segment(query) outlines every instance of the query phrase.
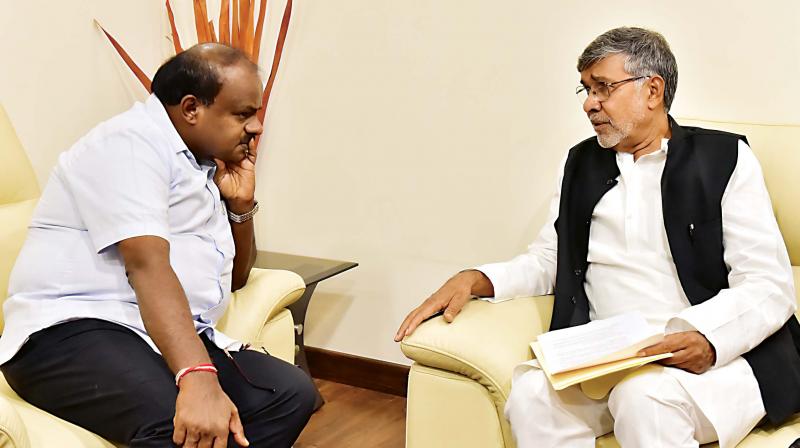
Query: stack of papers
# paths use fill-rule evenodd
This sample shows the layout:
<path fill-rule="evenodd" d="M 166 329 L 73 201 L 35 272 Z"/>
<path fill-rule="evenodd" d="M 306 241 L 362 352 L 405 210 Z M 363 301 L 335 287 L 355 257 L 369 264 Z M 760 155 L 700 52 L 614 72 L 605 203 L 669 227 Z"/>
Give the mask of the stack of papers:
<path fill-rule="evenodd" d="M 613 373 L 641 366 L 645 364 L 672 356 L 671 352 L 647 357 L 636 357 L 637 351 L 658 343 L 664 339 L 663 329 L 649 325 L 641 312 L 632 312 L 606 319 L 593 321 L 584 325 L 544 333 L 530 344 L 538 363 L 547 376 L 555 390 L 561 390 L 572 385 Z"/>

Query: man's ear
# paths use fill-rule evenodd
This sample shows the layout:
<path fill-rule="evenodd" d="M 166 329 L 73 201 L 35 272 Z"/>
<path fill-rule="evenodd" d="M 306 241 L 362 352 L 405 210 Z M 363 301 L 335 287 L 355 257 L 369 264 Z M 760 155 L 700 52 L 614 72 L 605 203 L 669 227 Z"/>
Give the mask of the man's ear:
<path fill-rule="evenodd" d="M 649 79 L 648 100 L 647 100 L 649 108 L 652 110 L 663 104 L 664 99 L 664 95 L 665 81 L 661 76 L 657 75 L 652 75 Z"/>
<path fill-rule="evenodd" d="M 200 114 L 202 114 L 202 103 L 193 95 L 185 95 L 180 102 L 180 115 L 187 124 L 192 125 L 196 125 Z"/>

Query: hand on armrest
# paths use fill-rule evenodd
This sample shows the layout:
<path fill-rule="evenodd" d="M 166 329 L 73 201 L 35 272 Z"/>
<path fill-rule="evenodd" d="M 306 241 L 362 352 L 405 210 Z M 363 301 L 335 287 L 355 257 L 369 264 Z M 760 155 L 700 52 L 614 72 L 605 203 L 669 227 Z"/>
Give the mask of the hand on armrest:
<path fill-rule="evenodd" d="M 444 318 L 447 322 L 452 322 L 467 302 L 471 300 L 473 295 L 484 296 L 492 296 L 494 292 L 492 283 L 482 272 L 475 270 L 468 270 L 457 273 L 433 294 L 407 316 L 399 328 L 394 338 L 396 343 L 412 333 L 424 321 L 437 313 L 443 312 Z"/>

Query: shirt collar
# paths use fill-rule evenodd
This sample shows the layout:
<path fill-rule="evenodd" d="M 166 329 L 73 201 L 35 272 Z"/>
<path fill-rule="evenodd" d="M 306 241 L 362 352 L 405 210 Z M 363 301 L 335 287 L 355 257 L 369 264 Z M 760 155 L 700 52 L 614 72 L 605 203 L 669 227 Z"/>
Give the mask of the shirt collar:
<path fill-rule="evenodd" d="M 665 151 L 663 152 L 668 153 L 669 147 L 669 139 L 667 138 L 662 138 L 660 150 Z"/>
<path fill-rule="evenodd" d="M 145 109 L 148 115 L 164 133 L 173 149 L 177 153 L 188 150 L 187 146 L 178 133 L 170 119 L 164 106 L 155 94 L 151 94 L 144 104 Z"/>
<path fill-rule="evenodd" d="M 661 143 L 659 150 L 652 152 L 641 157 L 653 156 L 659 154 L 664 153 L 662 154 L 667 155 L 669 148 L 668 144 L 670 140 L 666 138 L 662 138 Z M 629 159 L 633 162 L 633 154 L 625 152 L 621 152 L 617 151 L 616 155 L 619 160 L 624 160 Z"/>

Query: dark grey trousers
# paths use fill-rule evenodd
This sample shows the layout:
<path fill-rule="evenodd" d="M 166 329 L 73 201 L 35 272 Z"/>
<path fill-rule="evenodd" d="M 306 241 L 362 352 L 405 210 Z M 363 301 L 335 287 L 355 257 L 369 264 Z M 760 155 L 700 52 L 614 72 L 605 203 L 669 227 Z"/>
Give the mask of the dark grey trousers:
<path fill-rule="evenodd" d="M 126 444 L 133 448 L 172 447 L 173 421 L 177 391 L 173 376 L 162 357 L 132 331 L 120 325 L 96 319 L 81 319 L 60 324 L 35 333 L 14 357 L 0 368 L 12 389 L 28 402 L 50 413 L 87 429 L 111 441 Z M 295 440 L 311 416 L 316 394 L 310 378 L 299 368 L 266 354 L 251 350 L 232 353 L 235 363 L 204 336 L 200 335 L 212 360 L 219 371 L 219 381 L 224 391 L 237 407 L 251 447 L 289 448 Z M 227 446 L 237 447 L 231 436 Z"/>

